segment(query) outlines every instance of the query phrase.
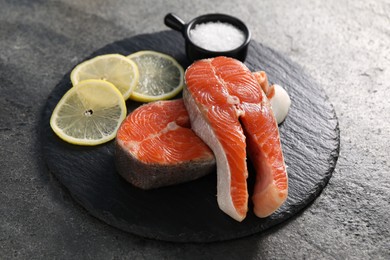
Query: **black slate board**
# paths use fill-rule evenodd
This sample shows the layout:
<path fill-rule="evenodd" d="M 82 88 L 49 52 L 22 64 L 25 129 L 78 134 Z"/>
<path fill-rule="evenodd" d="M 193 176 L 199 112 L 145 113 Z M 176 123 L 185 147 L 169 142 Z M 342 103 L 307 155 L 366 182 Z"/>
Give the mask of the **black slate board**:
<path fill-rule="evenodd" d="M 216 199 L 216 175 L 212 174 L 193 182 L 149 191 L 140 190 L 129 184 L 117 174 L 114 164 L 114 149 L 113 142 L 94 147 L 81 147 L 68 144 L 60 140 L 52 131 L 49 124 L 50 117 L 55 106 L 62 96 L 71 86 L 68 72 L 54 89 L 50 96 L 44 109 L 41 125 L 41 136 L 42 150 L 49 170 L 69 191 L 73 198 L 77 201 L 94 216 L 115 227 L 144 237 L 175 242 L 204 242 L 219 241 L 238 238 L 263 231 L 284 221 L 300 211 L 319 195 L 331 176 L 337 160 L 339 151 L 339 130 L 336 115 L 323 90 L 304 73 L 301 67 L 275 51 L 253 40 L 249 48 L 246 64 L 252 71 L 265 70 L 271 82 L 284 86 L 291 98 L 292 104 L 288 117 L 280 126 L 281 139 L 289 176 L 289 196 L 287 201 L 276 213 L 265 219 L 255 217 L 250 207 L 247 217 L 243 222 L 239 223 L 229 217 L 219 210 Z M 184 52 L 184 41 L 179 33 L 172 31 L 165 31 L 156 33 L 140 35 L 112 43 L 96 51 L 86 59 L 106 53 L 120 53 L 126 55 L 141 50 L 149 49 L 164 52 L 175 57 L 185 68 L 189 65 Z M 253 170 L 249 164 L 249 190 L 253 185 Z M 129 112 L 141 104 L 127 101 Z"/>

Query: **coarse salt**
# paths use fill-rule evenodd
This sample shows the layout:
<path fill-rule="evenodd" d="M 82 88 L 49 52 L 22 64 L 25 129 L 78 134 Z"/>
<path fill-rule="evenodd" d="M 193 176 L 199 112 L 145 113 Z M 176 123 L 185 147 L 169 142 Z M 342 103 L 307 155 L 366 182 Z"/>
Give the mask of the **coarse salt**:
<path fill-rule="evenodd" d="M 210 22 L 198 24 L 194 27 L 196 28 L 190 30 L 190 38 L 194 44 L 204 49 L 212 51 L 228 51 L 237 48 L 243 44 L 245 40 L 245 36 L 243 32 L 231 24 L 217 21 L 219 22 Z"/>

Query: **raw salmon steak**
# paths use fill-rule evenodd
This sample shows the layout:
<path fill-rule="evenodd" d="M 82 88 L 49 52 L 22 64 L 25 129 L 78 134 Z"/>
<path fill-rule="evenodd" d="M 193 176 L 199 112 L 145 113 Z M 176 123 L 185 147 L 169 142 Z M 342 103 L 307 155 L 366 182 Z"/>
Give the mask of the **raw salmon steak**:
<path fill-rule="evenodd" d="M 267 217 L 280 207 L 287 198 L 288 188 L 288 180 L 279 135 L 278 127 L 268 100 L 257 80 L 245 65 L 237 60 L 225 57 L 218 57 L 210 59 L 196 61 L 186 71 L 185 76 L 186 86 L 183 93 L 184 102 L 190 117 L 192 128 L 201 139 L 212 149 L 216 158 L 217 170 L 217 199 L 220 209 L 236 220 L 241 221 L 245 218 L 248 208 L 248 193 L 246 180 L 248 175 L 246 159 L 248 153 L 256 171 L 256 180 L 252 198 L 254 206 L 254 213 L 259 217 Z"/>
<path fill-rule="evenodd" d="M 197 179 L 215 170 L 215 161 L 213 153 L 210 149 L 190 128 L 190 120 L 182 99 L 168 101 L 160 101 L 143 105 L 138 108 L 128 115 L 117 132 L 115 151 L 116 166 L 120 175 L 135 186 L 144 189 L 149 189 L 181 183 Z"/>

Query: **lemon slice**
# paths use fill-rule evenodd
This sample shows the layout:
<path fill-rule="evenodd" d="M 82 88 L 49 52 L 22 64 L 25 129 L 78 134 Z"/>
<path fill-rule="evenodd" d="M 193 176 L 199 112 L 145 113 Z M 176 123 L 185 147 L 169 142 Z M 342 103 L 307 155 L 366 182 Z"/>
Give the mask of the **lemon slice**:
<path fill-rule="evenodd" d="M 128 99 L 137 83 L 138 82 L 139 74 L 137 66 L 134 62 L 128 59 L 124 56 L 119 54 L 105 54 L 107 55 L 102 55 L 83 62 L 78 65 L 72 70 L 71 75 L 71 80 L 73 85 L 77 85 L 81 81 L 91 79 L 96 79 L 105 80 L 115 85 L 122 94 L 125 100 Z"/>
<path fill-rule="evenodd" d="M 69 90 L 61 99 L 53 111 L 50 121 L 51 128 L 63 140 L 70 143 L 80 145 L 95 145 L 104 143 L 114 138 L 119 127 L 126 115 L 126 105 L 122 95 L 114 85 L 106 81 L 100 80 L 86 80 L 80 82 Z"/>
<path fill-rule="evenodd" d="M 183 89 L 184 81 L 183 77 L 184 71 L 182 67 L 173 57 L 159 52 L 151 51 L 140 51 L 127 56 L 128 58 L 137 64 L 139 71 L 139 78 L 138 83 L 131 94 L 130 99 L 143 102 L 148 102 L 152 101 L 169 99 L 175 96 Z"/>

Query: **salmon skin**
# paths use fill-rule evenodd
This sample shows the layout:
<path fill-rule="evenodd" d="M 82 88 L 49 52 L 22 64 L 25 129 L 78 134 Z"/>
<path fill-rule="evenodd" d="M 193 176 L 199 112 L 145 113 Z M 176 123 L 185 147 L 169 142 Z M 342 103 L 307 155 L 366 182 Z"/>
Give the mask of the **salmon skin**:
<path fill-rule="evenodd" d="M 229 216 L 238 221 L 242 221 L 246 216 L 248 209 L 248 193 L 246 180 L 248 175 L 246 159 L 248 153 L 256 171 L 256 179 L 252 199 L 254 206 L 254 213 L 259 217 L 267 217 L 279 208 L 287 198 L 288 190 L 288 179 L 279 136 L 278 127 L 268 100 L 256 78 L 243 63 L 235 59 L 223 57 L 214 58 L 196 61 L 186 70 L 185 77 L 186 86 L 183 92 L 183 99 L 191 120 L 191 127 L 195 132 L 213 151 L 216 158 L 217 170 L 217 199 L 219 207 Z"/>
<path fill-rule="evenodd" d="M 210 149 L 190 128 L 190 120 L 182 99 L 177 100 L 152 102 L 141 106 L 128 115 L 121 125 L 117 133 L 115 144 L 115 157 L 116 167 L 120 175 L 135 186 L 144 189 L 149 189 L 172 185 L 197 179 L 215 170 L 215 161 L 213 153 Z"/>

